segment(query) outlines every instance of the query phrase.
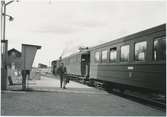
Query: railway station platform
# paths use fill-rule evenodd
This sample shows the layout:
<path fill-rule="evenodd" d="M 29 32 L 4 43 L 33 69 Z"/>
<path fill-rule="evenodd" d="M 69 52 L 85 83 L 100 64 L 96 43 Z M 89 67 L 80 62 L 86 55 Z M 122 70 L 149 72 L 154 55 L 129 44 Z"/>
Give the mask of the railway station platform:
<path fill-rule="evenodd" d="M 28 87 L 33 90 L 29 91 L 21 91 L 19 90 L 21 86 L 16 86 L 12 88 L 15 90 L 1 91 L 1 115 L 25 116 L 35 116 L 33 115 L 42 116 L 165 116 L 166 112 L 132 101 L 109 93 L 105 91 L 91 87 L 75 82 L 71 81 L 67 85 L 67 89 L 60 89 L 59 79 L 52 75 L 45 75 L 47 76 L 41 75 L 40 79 L 30 80 L 28 82 Z"/>

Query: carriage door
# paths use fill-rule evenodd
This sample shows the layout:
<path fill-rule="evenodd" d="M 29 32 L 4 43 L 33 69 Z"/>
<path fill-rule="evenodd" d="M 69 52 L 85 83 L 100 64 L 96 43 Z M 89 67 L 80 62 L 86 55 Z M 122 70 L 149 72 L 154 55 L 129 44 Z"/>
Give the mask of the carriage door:
<path fill-rule="evenodd" d="M 81 57 L 81 75 L 87 77 L 89 76 L 89 72 L 90 62 L 90 54 L 82 54 Z"/>

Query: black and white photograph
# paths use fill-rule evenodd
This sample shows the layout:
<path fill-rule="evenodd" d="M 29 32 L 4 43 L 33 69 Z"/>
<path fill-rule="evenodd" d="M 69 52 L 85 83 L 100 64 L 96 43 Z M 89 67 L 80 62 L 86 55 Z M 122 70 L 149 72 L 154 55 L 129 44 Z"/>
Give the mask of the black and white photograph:
<path fill-rule="evenodd" d="M 166 18 L 167 14 L 166 9 L 167 4 L 166 0 L 1 0 L 1 84 L 1 116 L 166 116 Z"/>

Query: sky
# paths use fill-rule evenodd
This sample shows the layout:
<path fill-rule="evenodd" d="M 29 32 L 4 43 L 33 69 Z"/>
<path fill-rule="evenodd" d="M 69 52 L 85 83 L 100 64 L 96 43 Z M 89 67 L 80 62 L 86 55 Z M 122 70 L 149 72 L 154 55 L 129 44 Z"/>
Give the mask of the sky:
<path fill-rule="evenodd" d="M 63 52 L 63 56 L 65 56 L 78 51 L 78 47 L 89 47 L 97 45 L 117 39 L 121 37 L 129 35 L 152 27 L 162 24 L 166 22 L 166 4 L 165 0 L 157 1 L 146 1 L 142 0 L 138 1 L 132 1 L 120 0 L 116 1 L 110 0 L 105 1 L 99 0 L 62 0 L 19 0 L 19 2 L 15 2 L 7 6 L 7 14 L 14 17 L 14 21 L 12 22 L 7 21 L 6 38 L 8 41 L 8 49 L 15 48 L 21 51 L 21 44 L 33 44 L 42 46 L 41 50 L 38 50 L 35 58 L 33 66 L 37 66 L 38 63 L 49 64 L 53 60 L 58 59 Z"/>

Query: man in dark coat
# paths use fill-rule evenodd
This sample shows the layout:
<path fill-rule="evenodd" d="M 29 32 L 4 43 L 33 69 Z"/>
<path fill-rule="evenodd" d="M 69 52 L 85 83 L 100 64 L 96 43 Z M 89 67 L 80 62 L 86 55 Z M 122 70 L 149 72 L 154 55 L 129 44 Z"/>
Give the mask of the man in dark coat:
<path fill-rule="evenodd" d="M 62 88 L 63 80 L 64 82 L 65 80 L 64 73 L 65 75 L 67 71 L 66 70 L 66 66 L 65 68 L 64 63 L 61 63 L 60 67 L 57 69 L 57 73 L 59 74 L 60 78 L 60 88 Z M 66 86 L 63 87 L 64 89 L 65 87 Z"/>

